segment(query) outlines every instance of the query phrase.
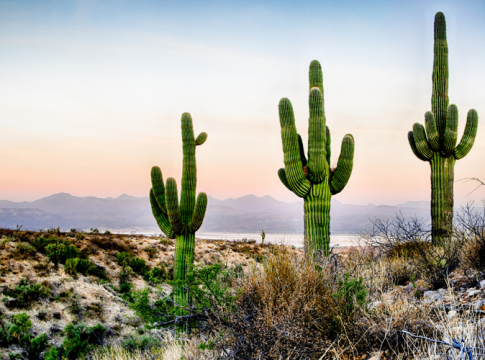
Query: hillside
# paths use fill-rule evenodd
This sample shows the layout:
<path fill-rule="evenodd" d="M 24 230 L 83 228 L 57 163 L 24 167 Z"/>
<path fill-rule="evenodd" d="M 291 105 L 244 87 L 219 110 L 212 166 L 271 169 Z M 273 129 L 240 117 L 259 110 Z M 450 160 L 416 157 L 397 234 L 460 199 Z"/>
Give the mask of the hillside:
<path fill-rule="evenodd" d="M 126 294 L 126 289 L 148 289 L 155 294 L 159 285 L 168 295 L 172 288 L 165 282 L 173 278 L 174 241 L 166 238 L 148 237 L 138 235 L 65 233 L 55 231 L 33 232 L 0 229 L 0 293 L 2 297 L 0 304 L 0 357 L 9 359 L 8 353 L 25 353 L 25 349 L 12 340 L 5 342 L 3 336 L 10 323 L 23 313 L 27 315 L 31 324 L 29 335 L 35 337 L 46 334 L 49 346 L 61 347 L 66 337 L 65 328 L 81 323 L 89 329 L 101 325 L 105 330 L 104 335 L 92 343 L 106 345 L 138 340 L 141 320 L 130 307 Z M 243 271 L 246 266 L 259 260 L 268 253 L 268 248 L 250 243 L 215 241 L 196 239 L 194 264 L 202 266 L 218 262 L 223 263 L 231 268 L 239 267 Z M 48 244 L 61 244 L 67 257 L 57 259 Z M 153 338 L 163 339 L 161 330 L 154 330 L 149 334 Z M 68 262 L 77 259 L 74 267 Z M 297 255 L 300 250 L 290 250 Z"/>

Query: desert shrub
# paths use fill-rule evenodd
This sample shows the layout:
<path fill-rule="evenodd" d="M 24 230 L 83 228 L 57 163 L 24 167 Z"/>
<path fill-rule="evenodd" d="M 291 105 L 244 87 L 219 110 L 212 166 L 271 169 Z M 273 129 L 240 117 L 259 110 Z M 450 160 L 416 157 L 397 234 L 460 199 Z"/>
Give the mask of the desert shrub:
<path fill-rule="evenodd" d="M 106 272 L 101 268 L 99 268 L 90 260 L 87 251 L 79 250 L 70 240 L 53 236 L 46 238 L 42 236 L 31 242 L 31 244 L 38 252 L 45 254 L 54 265 L 57 268 L 60 263 L 66 266 L 66 272 L 73 275 L 77 273 L 80 273 L 84 275 L 93 275 L 102 279 L 106 279 Z"/>
<path fill-rule="evenodd" d="M 132 269 L 134 273 L 141 275 L 143 275 L 149 270 L 147 264 L 146 266 L 146 261 L 138 257 L 135 257 L 130 259 L 129 265 Z"/>
<path fill-rule="evenodd" d="M 34 338 L 31 336 L 29 331 L 32 326 L 29 316 L 25 313 L 13 314 L 11 321 L 4 324 L 0 327 L 0 342 L 5 345 L 16 344 L 23 348 L 27 355 L 27 359 L 32 360 L 36 360 L 40 358 L 40 354 L 48 347 L 48 335 L 42 334 Z"/>
<path fill-rule="evenodd" d="M 75 238 L 78 240 L 83 240 L 85 238 L 85 234 L 82 232 L 79 232 L 75 233 Z"/>
<path fill-rule="evenodd" d="M 157 347 L 161 347 L 161 341 L 154 337 L 147 335 L 133 335 L 127 337 L 121 344 L 122 348 L 125 348 L 132 352 L 136 350 L 148 350 Z"/>
<path fill-rule="evenodd" d="M 120 266 L 124 266 L 129 264 L 130 255 L 126 252 L 120 252 L 116 255 L 116 259 L 118 263 Z"/>
<path fill-rule="evenodd" d="M 98 267 L 91 261 L 83 259 L 80 259 L 76 267 L 76 271 L 84 275 L 92 275 L 96 276 L 101 279 L 105 279 L 107 278 L 106 271 L 102 268 Z"/>
<path fill-rule="evenodd" d="M 17 258 L 24 258 L 22 259 L 28 258 L 35 254 L 37 252 L 35 248 L 33 246 L 26 242 L 21 242 L 17 244 L 17 245 L 14 252 L 14 257 Z"/>
<path fill-rule="evenodd" d="M 168 272 L 166 267 L 165 264 L 161 264 L 163 265 L 159 267 L 155 267 L 151 270 L 145 273 L 144 278 L 145 280 L 150 282 L 153 283 L 160 283 L 168 279 Z"/>
<path fill-rule="evenodd" d="M 459 235 L 466 243 L 466 248 L 463 253 L 464 267 L 465 272 L 471 269 L 476 270 L 482 279 L 485 274 L 485 210 L 482 212 L 476 210 L 471 207 L 471 205 L 466 205 L 457 215 L 457 226 L 459 231 Z"/>
<path fill-rule="evenodd" d="M 418 275 L 421 276 L 429 282 L 432 287 L 436 289 L 446 287 L 448 276 L 461 265 L 462 258 L 466 243 L 463 237 L 457 236 L 456 230 L 451 237 L 445 240 L 439 245 L 431 245 L 431 230 L 428 224 L 423 221 L 414 218 L 407 220 L 402 215 L 398 214 L 394 219 L 384 220 L 377 219 L 372 221 L 373 225 L 373 232 L 364 235 L 367 245 L 389 258 L 400 257 L 414 261 L 415 267 L 412 273 L 407 274 L 407 278 Z"/>
<path fill-rule="evenodd" d="M 70 323 L 65 327 L 63 332 L 65 336 L 65 339 L 60 347 L 53 347 L 45 354 L 45 360 L 66 359 L 75 360 L 88 353 L 90 349 L 92 349 L 93 345 L 102 345 L 107 329 L 100 324 L 98 324 L 92 327 L 89 327 L 81 323 L 76 324 Z"/>
<path fill-rule="evenodd" d="M 160 287 L 154 300 L 151 297 L 149 288 L 131 292 L 132 300 L 130 306 L 149 326 L 178 328 L 182 325 L 186 328 L 212 327 L 222 322 L 223 314 L 228 313 L 235 310 L 235 302 L 236 296 L 231 287 L 234 277 L 234 271 L 221 264 L 215 264 L 201 267 L 193 267 L 187 273 L 185 281 L 167 281 L 174 286 L 181 286 L 188 291 L 192 300 L 190 304 L 175 304 L 170 296 L 165 294 Z M 187 313 L 187 316 L 178 316 L 182 313 Z"/>
<path fill-rule="evenodd" d="M 339 280 L 337 290 L 332 296 L 337 299 L 344 301 L 345 305 L 343 316 L 351 316 L 355 311 L 357 306 L 364 309 L 367 304 L 368 300 L 368 292 L 363 283 L 363 278 L 355 279 L 350 279 L 349 273 L 344 273 L 344 280 Z"/>
<path fill-rule="evenodd" d="M 90 243 L 95 245 L 104 250 L 115 250 L 119 252 L 124 252 L 128 253 L 131 251 L 130 244 L 124 242 L 119 238 L 113 238 L 110 236 L 95 236 L 90 239 Z"/>
<path fill-rule="evenodd" d="M 76 268 L 80 260 L 79 258 L 73 258 L 71 259 L 67 259 L 65 263 L 65 270 L 68 274 L 75 275 L 77 271 L 76 272 Z"/>
<path fill-rule="evenodd" d="M 153 247 L 147 247 L 145 248 L 144 249 L 144 250 L 149 256 L 151 258 L 156 254 L 158 253 L 158 249 Z"/>
<path fill-rule="evenodd" d="M 12 297 L 17 301 L 12 302 L 8 302 L 7 305 L 11 307 L 21 308 L 25 308 L 30 305 L 34 302 L 39 300 L 42 298 L 47 298 L 50 294 L 49 289 L 45 285 L 33 283 L 29 283 L 27 280 L 22 278 L 18 284 L 13 287 L 8 287 L 4 289 L 3 294 Z"/>
<path fill-rule="evenodd" d="M 267 359 L 292 358 L 319 358 L 331 342 L 348 343 L 356 333 L 351 329 L 361 320 L 360 314 L 365 313 L 368 293 L 361 278 L 355 278 L 348 274 L 338 275 L 333 271 L 328 258 L 305 261 L 289 252 L 285 247 L 275 246 L 273 251 L 263 263 L 263 269 L 254 268 L 245 278 L 241 289 L 241 293 L 236 302 L 237 311 L 232 312 L 229 321 L 235 340 L 236 358 L 246 359 L 263 358 Z"/>
<path fill-rule="evenodd" d="M 161 244 L 166 246 L 169 245 L 173 245 L 174 241 L 173 240 L 166 237 L 160 237 L 160 240 L 159 240 Z"/>
<path fill-rule="evenodd" d="M 149 270 L 148 266 L 146 264 L 145 260 L 142 259 L 138 257 L 131 257 L 131 255 L 125 252 L 121 252 L 117 254 L 116 258 L 119 265 L 123 267 L 123 269 L 125 269 L 127 265 L 128 266 L 132 269 L 134 273 L 141 275 L 145 275 Z"/>

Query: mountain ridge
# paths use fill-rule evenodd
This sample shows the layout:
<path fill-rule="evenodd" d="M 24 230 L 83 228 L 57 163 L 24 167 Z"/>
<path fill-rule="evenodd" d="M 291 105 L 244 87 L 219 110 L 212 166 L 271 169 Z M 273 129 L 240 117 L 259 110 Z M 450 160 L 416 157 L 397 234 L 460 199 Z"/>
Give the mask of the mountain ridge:
<path fill-rule="evenodd" d="M 92 196 L 80 197 L 65 193 L 58 193 L 32 201 L 15 202 L 7 200 L 0 200 L 0 227 L 10 227 L 21 224 L 27 229 L 53 227 L 85 229 L 94 228 L 115 230 L 122 229 L 133 229 L 137 231 L 159 233 L 160 231 L 152 215 L 148 197 L 139 197 L 123 194 L 117 197 L 100 198 Z M 200 232 L 231 232 L 235 233 L 252 232 L 260 232 L 262 228 L 268 233 L 303 233 L 303 200 L 292 202 L 282 202 L 268 195 L 259 197 L 251 194 L 237 198 L 217 199 L 209 195 L 207 212 Z M 377 217 L 386 218 L 391 217 L 400 212 L 406 217 L 416 216 L 429 219 L 429 201 L 410 201 L 396 206 L 368 204 L 364 205 L 344 204 L 332 198 L 331 209 L 331 229 L 333 234 L 353 233 L 362 231 L 371 225 L 370 219 Z M 37 210 L 42 212 L 32 212 Z"/>

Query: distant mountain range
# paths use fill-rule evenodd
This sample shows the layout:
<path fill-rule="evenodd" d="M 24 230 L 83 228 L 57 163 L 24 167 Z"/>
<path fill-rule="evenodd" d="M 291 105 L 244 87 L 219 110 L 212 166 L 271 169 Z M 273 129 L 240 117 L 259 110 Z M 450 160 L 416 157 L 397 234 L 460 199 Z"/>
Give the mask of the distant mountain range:
<path fill-rule="evenodd" d="M 18 225 L 22 225 L 24 229 L 36 230 L 42 228 L 60 227 L 63 231 L 73 228 L 87 230 L 94 228 L 101 230 L 149 232 L 159 233 L 160 231 L 152 215 L 148 197 L 135 197 L 124 194 L 116 198 L 76 197 L 66 193 L 59 193 L 31 202 L 14 202 L 6 200 L 0 200 L 0 227 L 14 228 Z M 235 199 L 220 200 L 209 196 L 207 212 L 200 232 L 220 232 L 243 233 L 260 232 L 262 228 L 268 233 L 303 233 L 303 201 L 288 203 L 277 200 L 269 196 L 260 197 L 248 195 Z M 394 217 L 399 212 L 405 217 L 418 217 L 426 220 L 430 218 L 430 204 L 425 201 L 412 201 L 394 206 L 380 205 L 358 205 L 344 204 L 332 198 L 331 211 L 331 229 L 333 234 L 345 234 L 359 232 L 372 225 L 370 219 Z"/>

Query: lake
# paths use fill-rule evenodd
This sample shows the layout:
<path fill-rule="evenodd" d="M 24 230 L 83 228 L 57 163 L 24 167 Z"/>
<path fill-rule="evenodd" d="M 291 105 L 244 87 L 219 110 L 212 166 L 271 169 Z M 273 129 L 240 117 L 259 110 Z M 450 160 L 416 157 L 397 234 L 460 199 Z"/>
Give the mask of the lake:
<path fill-rule="evenodd" d="M 241 240 L 245 238 L 255 240 L 259 243 L 261 242 L 261 233 L 229 233 L 207 232 L 198 232 L 195 237 L 202 239 L 227 240 Z M 265 243 L 272 242 L 270 243 L 276 244 L 293 245 L 297 247 L 303 247 L 303 234 L 274 234 L 266 233 L 265 239 Z M 355 246 L 356 236 L 349 234 L 330 235 L 330 246 L 339 245 L 339 247 L 346 246 Z"/>

